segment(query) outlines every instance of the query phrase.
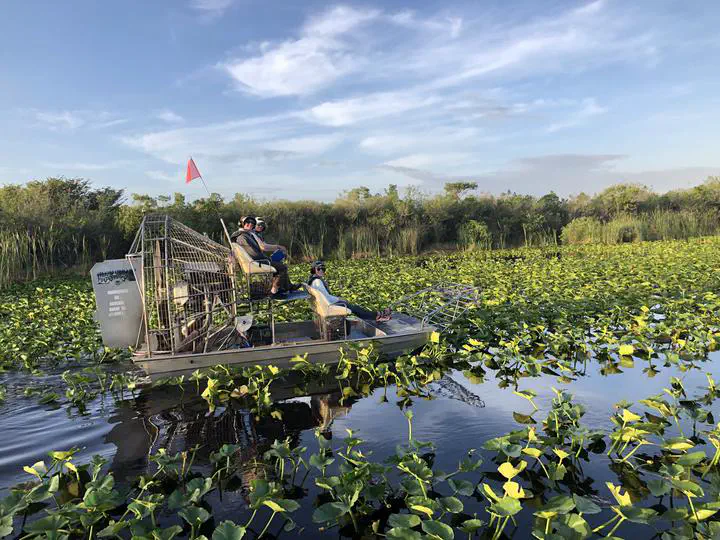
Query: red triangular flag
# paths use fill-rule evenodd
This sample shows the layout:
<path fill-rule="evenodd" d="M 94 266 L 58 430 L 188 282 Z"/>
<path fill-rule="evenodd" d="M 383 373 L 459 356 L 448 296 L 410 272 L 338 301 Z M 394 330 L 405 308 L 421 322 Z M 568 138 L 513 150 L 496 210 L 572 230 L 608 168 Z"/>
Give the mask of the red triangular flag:
<path fill-rule="evenodd" d="M 189 183 L 196 178 L 202 177 L 195 163 L 192 158 L 190 158 L 187 165 L 186 183 Z"/>

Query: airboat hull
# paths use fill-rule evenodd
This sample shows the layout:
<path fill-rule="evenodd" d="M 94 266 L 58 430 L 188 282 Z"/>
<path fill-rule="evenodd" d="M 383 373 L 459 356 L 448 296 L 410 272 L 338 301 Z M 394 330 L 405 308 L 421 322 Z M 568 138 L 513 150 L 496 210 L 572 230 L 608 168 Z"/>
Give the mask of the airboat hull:
<path fill-rule="evenodd" d="M 393 358 L 420 348 L 426 344 L 434 327 L 422 326 L 418 320 L 416 328 L 402 333 L 368 336 L 360 338 L 334 341 L 304 341 L 296 343 L 279 344 L 194 354 L 155 354 L 151 357 L 136 357 L 133 362 L 149 375 L 163 377 L 220 365 L 272 365 L 283 368 L 291 366 L 291 360 L 298 355 L 307 354 L 308 362 L 322 364 L 334 364 L 339 361 L 341 348 L 349 349 L 351 344 L 362 347 L 373 344 L 382 355 Z"/>

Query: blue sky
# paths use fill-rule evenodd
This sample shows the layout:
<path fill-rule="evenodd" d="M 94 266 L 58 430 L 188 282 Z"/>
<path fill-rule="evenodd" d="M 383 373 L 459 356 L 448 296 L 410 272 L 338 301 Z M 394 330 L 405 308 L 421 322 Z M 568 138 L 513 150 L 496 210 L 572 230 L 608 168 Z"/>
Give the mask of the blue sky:
<path fill-rule="evenodd" d="M 95 185 L 157 195 L 181 191 L 190 199 L 204 195 L 201 184 L 184 185 L 183 174 L 188 155 L 193 155 L 211 190 L 229 196 L 239 191 L 267 199 L 278 198 L 332 200 L 342 191 L 362 184 L 380 192 L 390 183 L 436 193 L 446 181 L 477 180 L 480 191 L 496 194 L 509 190 L 531 194 L 594 192 L 618 181 L 642 182 L 660 191 L 699 184 L 706 176 L 719 174 L 720 77 L 718 73 L 720 2 L 638 1 L 395 1 L 352 3 L 241 0 L 5 1 L 0 28 L 0 182 L 16 183 L 56 175 L 89 177 Z"/>

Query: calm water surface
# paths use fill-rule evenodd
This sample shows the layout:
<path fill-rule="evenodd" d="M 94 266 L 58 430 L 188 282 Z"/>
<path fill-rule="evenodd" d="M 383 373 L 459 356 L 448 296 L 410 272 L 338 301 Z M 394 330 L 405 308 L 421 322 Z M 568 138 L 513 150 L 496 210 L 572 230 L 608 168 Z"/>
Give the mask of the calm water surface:
<path fill-rule="evenodd" d="M 0 381 L 7 389 L 7 402 L 0 406 L 0 496 L 6 496 L 8 487 L 29 479 L 22 467 L 47 458 L 48 451 L 78 447 L 82 449 L 75 462 L 83 462 L 95 453 L 104 456 L 117 480 L 122 481 L 152 468 L 147 456 L 162 448 L 175 452 L 200 446 L 195 462 L 203 473 L 210 470 L 209 455 L 225 443 L 239 444 L 242 448 L 240 460 L 247 465 L 242 476 L 242 486 L 213 503 L 216 523 L 225 518 L 243 522 L 248 482 L 258 475 L 252 459 L 260 458 L 274 440 L 290 437 L 293 445 L 307 446 L 310 453 L 317 449 L 314 429 L 321 427 L 337 442 L 346 436 L 346 429 L 352 429 L 365 441 L 364 450 L 372 452 L 374 460 L 382 460 L 407 439 L 407 422 L 399 407 L 393 390 L 387 391 L 388 403 L 381 403 L 383 389 L 377 389 L 371 396 L 341 405 L 336 387 L 319 388 L 310 396 L 285 398 L 279 406 L 283 413 L 282 422 L 269 418 L 256 421 L 251 413 L 235 403 L 210 415 L 204 401 L 196 396 L 194 387 L 184 394 L 174 387 L 147 388 L 135 392 L 135 397 L 117 401 L 108 396 L 93 400 L 83 415 L 65 405 L 39 405 L 36 397 L 23 397 L 22 392 L 28 385 L 52 388 L 61 396 L 64 392 L 64 383 L 56 372 L 41 379 L 20 374 L 3 374 Z M 413 399 L 413 434 L 417 439 L 435 442 L 436 448 L 435 469 L 452 470 L 470 448 L 479 448 L 487 440 L 519 427 L 513 420 L 512 411 L 529 413 L 531 408 L 527 401 L 512 394 L 512 389 L 502 388 L 490 377 L 482 384 L 473 384 L 460 373 L 454 372 L 433 386 L 435 400 Z M 543 418 L 554 396 L 551 387 L 570 391 L 587 409 L 584 424 L 592 428 L 611 428 L 610 415 L 616 402 L 622 399 L 633 401 L 661 392 L 673 375 L 682 379 L 690 396 L 700 393 L 707 383 L 705 371 L 720 381 L 720 368 L 710 359 L 701 369 L 683 373 L 676 369 L 665 369 L 651 379 L 642 372 L 645 362 L 637 360 L 635 368 L 622 368 L 624 372 L 605 376 L 600 373 L 597 365 L 590 364 L 586 375 L 569 384 L 560 384 L 553 376 L 520 379 L 520 389 L 534 389 L 539 394 L 535 401 L 541 410 L 533 414 L 535 419 Z M 619 481 L 609 468 L 606 456 L 599 454 L 585 467 L 584 474 L 593 480 L 600 501 L 607 495 L 604 481 Z M 300 510 L 297 519 L 307 537 L 319 537 L 316 525 L 310 521 L 311 511 Z M 310 507 L 318 494 L 313 481 L 304 483 L 301 503 Z M 337 537 L 337 530 L 326 533 Z"/>

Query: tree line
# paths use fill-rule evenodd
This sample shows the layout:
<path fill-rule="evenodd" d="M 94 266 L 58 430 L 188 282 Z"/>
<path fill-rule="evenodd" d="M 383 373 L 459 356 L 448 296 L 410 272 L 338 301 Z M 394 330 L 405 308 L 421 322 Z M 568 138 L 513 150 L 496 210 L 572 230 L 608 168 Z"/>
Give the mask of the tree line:
<path fill-rule="evenodd" d="M 297 258 L 340 258 L 415 254 L 432 249 L 488 249 L 590 242 L 617 242 L 671 238 L 716 234 L 720 221 L 720 177 L 712 177 L 696 187 L 659 193 L 639 184 L 616 184 L 594 195 L 582 193 L 565 199 L 552 192 L 539 197 L 509 192 L 494 196 L 477 192 L 477 184 L 470 182 L 447 183 L 441 194 L 428 195 L 412 187 L 401 192 L 394 184 L 378 194 L 365 187 L 352 188 L 330 203 L 311 201 L 262 201 L 240 192 L 228 200 L 217 194 L 190 201 L 180 192 L 170 196 L 127 195 L 120 189 L 93 187 L 88 180 L 76 178 L 56 178 L 0 187 L 0 281 L 35 277 L 44 273 L 86 265 L 95 260 L 124 256 L 145 213 L 165 213 L 217 240 L 223 240 L 219 216 L 232 228 L 243 214 L 261 216 L 268 222 L 267 237 L 288 247 L 291 255 Z"/>

